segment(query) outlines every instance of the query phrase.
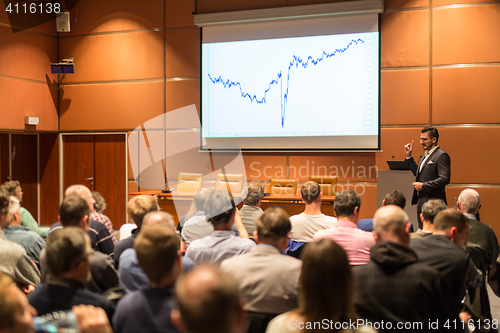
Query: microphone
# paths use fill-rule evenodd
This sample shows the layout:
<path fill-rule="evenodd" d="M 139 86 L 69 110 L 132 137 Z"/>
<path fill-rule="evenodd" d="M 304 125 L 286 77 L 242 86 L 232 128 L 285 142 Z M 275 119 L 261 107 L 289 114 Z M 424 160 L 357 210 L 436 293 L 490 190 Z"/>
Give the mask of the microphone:
<path fill-rule="evenodd" d="M 270 179 L 269 181 L 265 183 L 265 185 L 261 188 L 265 189 L 265 188 L 271 181 Z M 270 193 L 264 192 L 263 194 L 265 198 L 265 196 L 269 196 L 272 194 Z"/>
<path fill-rule="evenodd" d="M 170 189 L 167 190 L 167 189 L 162 190 L 162 193 L 170 193 L 174 190 L 176 189 L 174 188 Z M 172 177 L 170 177 L 167 181 L 167 183 L 174 177 L 173 175 Z M 165 185 L 166 187 L 166 184 Z"/>
<path fill-rule="evenodd" d="M 392 155 L 392 159 L 393 161 L 395 156 L 393 155 Z"/>

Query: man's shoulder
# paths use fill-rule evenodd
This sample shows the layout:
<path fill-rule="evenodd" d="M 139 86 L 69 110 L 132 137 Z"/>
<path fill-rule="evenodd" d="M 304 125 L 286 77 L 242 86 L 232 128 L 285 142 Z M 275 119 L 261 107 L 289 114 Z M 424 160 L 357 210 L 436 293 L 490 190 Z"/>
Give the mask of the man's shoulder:
<path fill-rule="evenodd" d="M 98 234 L 105 233 L 109 234 L 109 231 L 107 227 L 102 223 L 96 220 L 92 219 L 90 221 L 90 230 L 94 229 L 94 231 Z"/>
<path fill-rule="evenodd" d="M 20 257 L 26 254 L 26 252 L 24 248 L 20 245 L 16 243 L 6 239 L 1 239 L 0 237 L 0 255 L 8 255 L 12 258 L 13 257 Z"/>

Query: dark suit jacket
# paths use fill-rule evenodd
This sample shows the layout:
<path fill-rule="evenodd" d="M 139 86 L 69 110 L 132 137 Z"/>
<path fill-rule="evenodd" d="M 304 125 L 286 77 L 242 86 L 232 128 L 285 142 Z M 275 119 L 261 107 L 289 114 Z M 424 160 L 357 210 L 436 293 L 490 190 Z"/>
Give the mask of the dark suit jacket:
<path fill-rule="evenodd" d="M 451 163 L 449 155 L 444 151 L 438 147 L 429 157 L 425 162 L 425 163 L 420 173 L 419 170 L 419 166 L 415 161 L 413 157 L 411 157 L 405 160 L 409 168 L 416 177 L 416 182 L 423 182 L 423 189 L 418 196 L 416 189 L 413 192 L 412 201 L 412 205 L 417 204 L 419 198 L 425 198 L 424 202 L 430 199 L 440 199 L 446 202 L 445 186 L 450 183 L 450 165 Z"/>

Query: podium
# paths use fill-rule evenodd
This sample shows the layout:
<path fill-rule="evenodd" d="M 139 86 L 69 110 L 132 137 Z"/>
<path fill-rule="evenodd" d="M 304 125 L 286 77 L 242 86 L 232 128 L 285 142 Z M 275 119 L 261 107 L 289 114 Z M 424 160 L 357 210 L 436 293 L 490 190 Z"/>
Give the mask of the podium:
<path fill-rule="evenodd" d="M 414 225 L 414 231 L 418 230 L 417 215 L 417 205 L 411 205 L 411 201 L 413 193 L 413 187 L 411 183 L 415 181 L 415 177 L 410 170 L 382 170 L 378 172 L 377 187 L 377 208 L 380 208 L 387 193 L 397 189 L 403 192 L 406 198 L 406 205 L 404 210 L 408 214 L 410 222 Z"/>

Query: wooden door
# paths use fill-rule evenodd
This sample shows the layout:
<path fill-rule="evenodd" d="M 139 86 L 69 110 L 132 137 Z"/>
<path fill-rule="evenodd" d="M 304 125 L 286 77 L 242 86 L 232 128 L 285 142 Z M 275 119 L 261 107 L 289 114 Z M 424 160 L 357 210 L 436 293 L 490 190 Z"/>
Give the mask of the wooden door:
<path fill-rule="evenodd" d="M 10 168 L 9 145 L 9 134 L 7 133 L 0 133 L 0 184 L 2 184 L 7 181 L 10 180 Z"/>
<path fill-rule="evenodd" d="M 126 185 L 127 181 L 126 174 L 126 138 L 125 134 L 98 134 L 94 135 L 63 135 L 63 186 L 65 190 L 69 185 L 82 184 L 88 187 L 92 191 L 99 191 L 107 203 L 107 207 L 104 213 L 111 219 L 115 229 L 119 229 L 120 226 L 126 222 L 126 208 L 127 196 Z"/>
<path fill-rule="evenodd" d="M 92 192 L 94 189 L 94 135 L 63 135 L 63 189 L 65 189 L 72 185 L 81 184 L 87 186 Z"/>
<path fill-rule="evenodd" d="M 108 216 L 111 220 L 115 229 L 119 229 L 122 224 L 126 223 L 126 207 L 127 193 L 126 186 L 127 182 L 126 173 L 126 138 L 125 134 L 104 134 L 102 135 L 95 135 L 95 144 L 94 157 L 95 165 L 95 178 L 94 187 L 104 198 L 107 204 L 104 214 Z"/>
<path fill-rule="evenodd" d="M 22 201 L 22 206 L 28 210 L 38 222 L 38 140 L 36 134 L 11 134 L 11 140 L 12 180 L 18 180 L 24 193 Z"/>

